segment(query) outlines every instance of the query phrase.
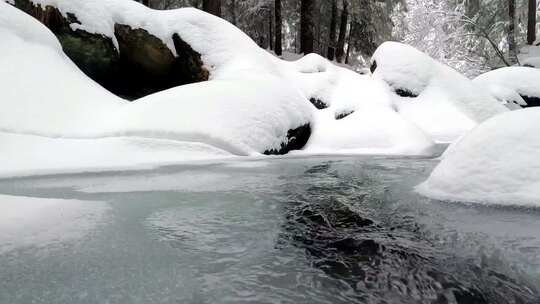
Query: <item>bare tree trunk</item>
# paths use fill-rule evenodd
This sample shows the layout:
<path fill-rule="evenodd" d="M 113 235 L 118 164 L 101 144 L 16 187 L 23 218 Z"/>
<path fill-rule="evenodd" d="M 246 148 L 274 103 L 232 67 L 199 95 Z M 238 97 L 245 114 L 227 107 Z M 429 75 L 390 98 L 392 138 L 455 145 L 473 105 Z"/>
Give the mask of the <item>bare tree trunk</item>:
<path fill-rule="evenodd" d="M 528 17 L 527 38 L 527 43 L 530 45 L 534 44 L 534 43 L 536 39 L 536 15 L 537 9 L 536 0 L 529 0 L 528 3 Z"/>
<path fill-rule="evenodd" d="M 273 20 L 273 13 L 271 9 L 270 7 L 268 10 L 268 38 L 270 51 L 274 49 L 273 42 L 274 44 L 273 27 L 274 29 Z"/>
<path fill-rule="evenodd" d="M 354 20 L 352 20 L 350 26 L 349 34 L 348 39 L 346 55 L 345 62 L 347 64 L 349 64 L 350 54 L 352 42 L 352 39 L 354 31 Z"/>
<path fill-rule="evenodd" d="M 281 56 L 282 54 L 282 23 L 283 25 L 282 15 L 281 0 L 275 0 L 275 6 L 274 10 L 275 18 L 275 51 L 276 55 Z"/>
<path fill-rule="evenodd" d="M 301 34 L 300 40 L 301 48 L 300 53 L 306 54 L 313 53 L 314 49 L 314 20 L 315 0 L 301 0 Z"/>
<path fill-rule="evenodd" d="M 232 24 L 236 26 L 237 24 L 236 4 L 236 0 L 231 0 L 231 14 Z"/>
<path fill-rule="evenodd" d="M 508 7 L 509 21 L 508 26 L 507 39 L 509 51 L 509 60 L 512 64 L 517 62 L 517 48 L 515 40 L 515 20 L 516 8 L 515 4 L 516 4 L 515 0 L 508 0 Z"/>
<path fill-rule="evenodd" d="M 221 0 L 203 0 L 203 10 L 216 16 L 221 17 Z"/>
<path fill-rule="evenodd" d="M 348 4 L 347 0 L 343 0 L 343 9 L 341 17 L 340 31 L 338 41 L 336 52 L 336 58 L 337 62 L 341 63 L 343 62 L 345 42 L 346 36 L 349 13 L 348 10 Z"/>
<path fill-rule="evenodd" d="M 337 4 L 337 0 L 332 0 L 332 5 L 331 20 L 329 32 L 329 44 L 327 54 L 327 58 L 331 61 L 335 59 L 336 42 L 337 20 L 338 9 Z"/>

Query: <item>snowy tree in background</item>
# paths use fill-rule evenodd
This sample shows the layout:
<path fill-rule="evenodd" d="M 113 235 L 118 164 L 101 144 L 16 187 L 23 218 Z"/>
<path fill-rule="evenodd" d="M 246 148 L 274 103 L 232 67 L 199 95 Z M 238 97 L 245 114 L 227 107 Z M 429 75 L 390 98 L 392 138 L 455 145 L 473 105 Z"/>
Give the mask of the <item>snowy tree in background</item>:
<path fill-rule="evenodd" d="M 411 45 L 468 76 L 475 76 L 489 69 L 485 58 L 476 54 L 475 50 L 482 47 L 482 41 L 473 34 L 473 30 L 467 23 L 459 21 L 465 17 L 465 10 L 463 5 L 457 5 L 453 6 L 446 1 L 434 0 L 407 0 L 405 8 L 402 3 L 397 7 L 393 19 L 396 24 L 394 35 L 397 40 Z"/>

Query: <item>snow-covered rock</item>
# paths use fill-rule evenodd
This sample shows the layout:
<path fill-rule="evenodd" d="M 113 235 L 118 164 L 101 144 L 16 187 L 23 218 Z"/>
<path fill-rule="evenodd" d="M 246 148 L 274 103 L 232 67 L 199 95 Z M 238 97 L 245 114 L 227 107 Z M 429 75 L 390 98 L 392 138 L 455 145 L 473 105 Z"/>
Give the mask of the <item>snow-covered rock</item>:
<path fill-rule="evenodd" d="M 481 122 L 495 115 L 505 112 L 507 109 L 489 94 L 478 88 L 467 78 L 451 68 L 440 63 L 412 47 L 395 42 L 385 42 L 375 52 L 372 59 L 372 70 L 374 78 L 384 81 L 394 93 L 394 101 L 397 111 L 406 118 L 414 123 L 438 141 L 452 141 L 465 133 Z"/>
<path fill-rule="evenodd" d="M 40 23 L 4 2 L 0 2 L 0 36 L 2 43 L 0 50 L 0 91 L 2 95 L 0 99 L 0 131 L 11 133 L 40 136 L 34 140 L 40 143 L 42 137 L 65 139 L 91 140 L 99 146 L 98 138 L 130 137 L 203 143 L 236 155 L 247 155 L 280 149 L 290 141 L 287 137 L 289 131 L 310 124 L 313 113 L 312 107 L 298 89 L 271 73 L 257 74 L 231 72 L 228 78 L 224 75 L 211 81 L 173 88 L 130 103 L 110 93 L 85 76 L 64 54 L 55 36 Z M 63 158 L 62 149 L 51 151 L 37 149 L 32 150 L 36 159 L 42 159 L 40 155 Z M 1 162 L 10 162 L 17 154 L 3 154 Z M 103 149 L 105 159 L 111 149 Z M 216 18 L 201 12 L 201 17 Z M 25 137 L 25 144 L 20 146 L 31 148 Z M 269 56 L 265 59 L 272 64 L 273 58 Z M 0 153 L 8 153 L 8 149 L 1 149 Z M 114 159 L 119 155 L 112 153 L 110 157 Z M 82 141 L 73 141 L 65 145 L 70 145 Z M 16 141 L 10 140 L 11 145 L 16 146 Z M 33 60 L 27 60 L 31 53 Z M 43 145 L 47 149 L 53 145 Z M 194 14 L 199 11 L 188 10 Z M 157 147 L 163 146 L 148 144 Z"/>
<path fill-rule="evenodd" d="M 526 45 L 521 48 L 519 53 L 518 56 L 519 62 L 522 66 L 527 67 L 540 68 L 540 46 L 537 45 L 538 41 L 535 41 L 534 45 Z"/>
<path fill-rule="evenodd" d="M 473 80 L 474 83 L 478 85 L 488 87 L 494 96 L 504 101 L 517 103 L 522 106 L 540 106 L 540 70 L 535 68 L 527 67 L 503 67 L 480 75 Z"/>
<path fill-rule="evenodd" d="M 517 205 L 540 206 L 540 159 L 537 154 L 540 149 L 540 108 L 529 108 L 505 113 L 486 121 L 449 148 L 440 164 L 434 170 L 428 180 L 417 188 L 420 193 L 436 199 L 467 202 L 490 203 L 508 205 Z"/>
<path fill-rule="evenodd" d="M 395 106 L 385 84 L 367 75 L 361 75 L 333 64 L 318 55 L 309 55 L 295 62 L 284 62 L 261 49 L 243 33 L 226 21 L 194 9 L 182 9 L 164 12 L 153 11 L 133 1 L 31 0 L 42 5 L 54 5 L 64 14 L 76 14 L 78 22 L 70 26 L 113 38 L 115 23 L 126 23 L 132 28 L 142 28 L 163 41 L 171 51 L 175 50 L 172 35 L 177 34 L 198 52 L 211 74 L 209 81 L 175 87 L 129 102 L 109 92 L 87 77 L 64 53 L 56 37 L 44 25 L 0 0 L 0 66 L 0 105 L 3 109 L 0 113 L 0 175 L 31 174 L 35 172 L 61 172 L 80 169 L 94 171 L 103 169 L 136 167 L 196 160 L 279 153 L 302 148 L 310 138 L 302 153 L 334 153 L 429 154 L 434 144 L 429 136 L 394 110 Z M 311 98 L 325 103 L 327 109 L 319 110 L 309 102 Z"/>

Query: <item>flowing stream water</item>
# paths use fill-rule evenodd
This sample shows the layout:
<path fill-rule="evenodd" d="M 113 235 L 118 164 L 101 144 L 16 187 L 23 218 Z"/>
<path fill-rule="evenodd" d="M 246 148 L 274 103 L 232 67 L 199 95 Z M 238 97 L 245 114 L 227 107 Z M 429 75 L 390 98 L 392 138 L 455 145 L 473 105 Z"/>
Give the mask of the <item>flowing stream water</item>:
<path fill-rule="evenodd" d="M 165 167 L 149 171 L 70 174 L 0 180 L 0 205 L 12 206 L 20 199 L 29 211 L 13 213 L 0 228 L 0 304 L 52 303 L 450 303 L 540 303 L 540 210 L 433 201 L 414 193 L 414 186 L 426 179 L 438 160 L 417 158 L 367 157 L 275 158 Z"/>

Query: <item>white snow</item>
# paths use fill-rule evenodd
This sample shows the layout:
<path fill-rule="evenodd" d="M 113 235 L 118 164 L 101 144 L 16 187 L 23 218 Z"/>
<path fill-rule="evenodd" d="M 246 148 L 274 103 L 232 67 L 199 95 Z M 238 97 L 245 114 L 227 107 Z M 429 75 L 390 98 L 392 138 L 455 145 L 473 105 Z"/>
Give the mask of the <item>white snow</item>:
<path fill-rule="evenodd" d="M 540 206 L 540 159 L 537 154 L 540 149 L 540 108 L 529 108 L 503 114 L 486 121 L 448 149 L 442 161 L 435 169 L 427 181 L 416 188 L 420 193 L 433 198 L 444 200 L 512 205 Z"/>
<path fill-rule="evenodd" d="M 0 72 L 0 107 L 0 158 L 1 176 L 148 167 L 179 162 L 256 155 L 266 150 L 278 148 L 284 142 L 288 131 L 309 123 L 312 128 L 312 135 L 304 150 L 296 153 L 313 154 L 387 154 L 430 155 L 435 140 L 449 141 L 476 125 L 481 119 L 501 110 L 489 102 L 468 104 L 470 96 L 452 92 L 460 88 L 471 89 L 471 85 L 457 74 L 414 50 L 412 60 L 408 65 L 387 54 L 387 46 L 401 50 L 402 46 L 383 45 L 376 55 L 379 67 L 374 76 L 362 75 L 338 66 L 313 53 L 293 62 L 282 61 L 259 47 L 244 33 L 225 21 L 195 9 L 160 11 L 151 10 L 133 1 L 111 0 L 32 0 L 43 5 L 55 5 L 63 14 L 74 13 L 81 23 L 77 27 L 114 38 L 114 23 L 122 23 L 147 30 L 164 41 L 173 50 L 171 38 L 173 33 L 177 33 L 198 52 L 211 72 L 210 81 L 177 87 L 128 102 L 110 93 L 84 75 L 63 53 L 55 36 L 40 23 L 0 0 L 0 64 L 3 68 Z M 422 90 L 414 105 L 407 98 L 399 98 L 388 88 L 389 77 L 403 74 L 395 80 L 406 79 L 407 88 Z M 329 107 L 318 111 L 309 101 L 310 97 L 319 99 Z M 412 78 L 412 69 L 419 65 L 425 68 Z M 460 86 L 446 83 L 456 80 L 463 82 Z M 441 71 L 451 76 L 434 76 Z M 338 121 L 338 115 L 352 113 Z"/>
<path fill-rule="evenodd" d="M 519 62 L 521 66 L 528 66 L 536 68 L 540 68 L 540 46 L 537 46 L 538 41 L 535 41 L 535 45 L 526 45 L 521 48 L 519 53 L 518 56 Z"/>
<path fill-rule="evenodd" d="M 225 76 L 210 81 L 173 88 L 130 103 L 113 95 L 89 79 L 62 53 L 60 45 L 52 33 L 37 21 L 7 4 L 0 2 L 0 36 L 3 44 L 0 50 L 0 65 L 7 68 L 0 69 L 0 107 L 0 129 L 3 139 L 0 143 L 0 165 L 3 174 L 31 174 L 32 168 L 44 172 L 83 169 L 116 168 L 209 158 L 222 158 L 226 155 L 248 155 L 278 147 L 285 141 L 288 130 L 309 123 L 313 114 L 312 108 L 298 89 L 270 73 L 263 74 L 255 72 L 248 80 L 243 74 L 231 71 L 228 80 Z M 270 64 L 274 59 L 256 47 L 254 58 L 261 52 Z M 187 11 L 213 20 L 218 18 L 193 10 Z"/>
<path fill-rule="evenodd" d="M 533 97 L 540 97 L 540 88 L 539 84 L 540 80 L 540 70 L 535 68 L 527 67 L 506 67 L 494 70 L 478 76 L 472 81 L 476 84 L 488 87 L 491 86 L 499 86 L 510 90 L 522 96 Z"/>
<path fill-rule="evenodd" d="M 110 207 L 105 202 L 38 198 L 4 195 L 0 195 L 0 254 L 29 246 L 46 247 L 67 242 L 72 242 L 80 239 L 94 230 L 105 221 L 105 216 Z"/>
<path fill-rule="evenodd" d="M 508 111 L 497 100 L 476 86 L 468 79 L 451 68 L 440 63 L 410 46 L 394 42 L 385 42 L 376 50 L 371 61 L 376 63 L 377 67 L 373 74 L 374 78 L 386 82 L 391 90 L 406 90 L 418 96 L 414 97 L 403 97 L 393 94 L 397 111 L 406 118 L 417 125 L 437 141 L 447 142 L 455 140 L 481 122 L 493 116 Z"/>
<path fill-rule="evenodd" d="M 284 73 L 291 83 L 299 87 L 307 98 L 315 98 L 326 104 L 327 108 L 315 111 L 312 128 L 312 135 L 308 143 L 303 151 L 293 153 L 312 154 L 375 154 L 426 155 L 431 154 L 434 143 L 431 138 L 414 125 L 395 112 L 391 97 L 384 83 L 377 80 L 372 79 L 370 75 L 362 75 L 348 69 L 337 66 L 317 54 L 309 54 L 293 62 L 278 62 L 285 67 Z M 343 114 L 351 114 L 341 119 L 336 118 Z"/>
<path fill-rule="evenodd" d="M 197 142 L 185 142 L 172 140 L 135 137 L 116 137 L 89 139 L 74 139 L 56 138 L 0 132 L 0 146 L 1 164 L 0 177 L 25 176 L 59 173 L 90 172 L 97 172 L 107 170 L 130 170 L 149 169 L 160 165 L 175 164 L 190 161 L 217 160 L 228 159 L 232 157 L 230 153 L 206 144 Z"/>

